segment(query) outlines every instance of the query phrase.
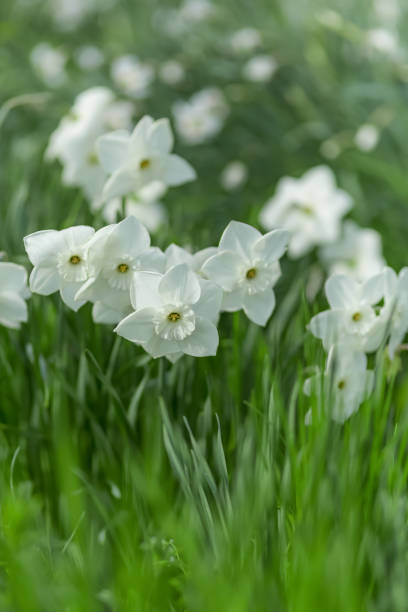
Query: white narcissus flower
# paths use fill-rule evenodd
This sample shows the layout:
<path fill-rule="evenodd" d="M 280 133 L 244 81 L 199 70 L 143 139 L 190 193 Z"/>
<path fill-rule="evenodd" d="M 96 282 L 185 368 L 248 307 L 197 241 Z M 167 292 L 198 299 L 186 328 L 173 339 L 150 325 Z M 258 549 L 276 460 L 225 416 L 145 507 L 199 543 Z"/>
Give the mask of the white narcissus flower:
<path fill-rule="evenodd" d="M 21 323 L 27 321 L 27 306 L 25 300 L 29 297 L 30 293 L 27 287 L 27 273 L 24 267 L 10 262 L 0 262 L 0 324 L 13 329 L 19 328 Z"/>
<path fill-rule="evenodd" d="M 231 191 L 237 189 L 243 185 L 246 181 L 248 176 L 248 168 L 242 161 L 236 160 L 228 163 L 223 170 L 221 174 L 220 180 L 223 187 L 226 191 Z"/>
<path fill-rule="evenodd" d="M 229 110 L 224 96 L 220 90 L 214 87 L 210 87 L 200 91 L 195 94 L 188 100 L 178 100 L 173 106 L 172 110 L 175 122 L 176 131 L 187 144 L 194 145 L 207 141 L 221 131 Z"/>
<path fill-rule="evenodd" d="M 52 87 L 58 87 L 65 83 L 67 79 L 67 74 L 65 70 L 65 66 L 67 61 L 67 55 L 62 51 L 53 47 L 48 42 L 41 42 L 32 49 L 30 55 L 30 59 L 31 63 L 38 74 L 47 86 Z"/>
<path fill-rule="evenodd" d="M 367 356 L 361 352 L 350 352 L 350 347 L 341 343 L 330 350 L 323 379 L 323 386 L 319 375 L 310 378 L 305 381 L 304 388 L 305 395 L 311 396 L 313 392 L 318 395 L 322 389 L 325 395 L 324 407 L 329 406 L 330 415 L 337 423 L 344 423 L 351 415 L 357 411 L 362 402 L 366 400 L 372 391 L 374 383 L 374 373 L 367 369 Z M 310 410 L 305 417 L 306 424 L 310 424 L 312 415 Z"/>
<path fill-rule="evenodd" d="M 88 248 L 88 259 L 89 279 L 78 289 L 75 299 L 99 304 L 94 308 L 93 313 L 97 322 L 102 322 L 109 312 L 109 322 L 117 322 L 131 311 L 130 294 L 130 288 L 134 271 L 139 270 L 162 270 L 165 258 L 158 248 L 150 248 L 150 237 L 145 227 L 134 217 L 127 217 L 118 224 L 107 226 L 98 231 L 90 242 Z M 115 319 L 113 313 L 117 313 Z"/>
<path fill-rule="evenodd" d="M 370 228 L 361 228 L 352 221 L 347 220 L 344 222 L 342 235 L 338 241 L 332 244 L 322 247 L 319 251 L 319 256 L 328 268 L 330 274 L 345 274 L 354 278 L 359 281 L 363 281 L 381 272 L 384 268 L 386 264 L 382 254 L 381 234 Z"/>
<path fill-rule="evenodd" d="M 268 81 L 272 78 L 278 67 L 277 62 L 273 56 L 267 55 L 256 55 L 246 63 L 243 68 L 243 75 L 247 80 L 260 83 Z"/>
<path fill-rule="evenodd" d="M 98 141 L 98 154 L 102 164 L 107 173 L 111 174 L 105 185 L 103 192 L 103 200 L 107 201 L 116 197 L 128 195 L 138 191 L 150 183 L 158 181 L 168 186 L 179 185 L 193 180 L 196 176 L 195 172 L 188 162 L 178 156 L 170 153 L 173 147 L 173 136 L 168 119 L 161 119 L 155 122 L 150 116 L 145 116 L 137 124 L 132 134 L 123 131 L 119 131 L 104 135 Z"/>
<path fill-rule="evenodd" d="M 292 258 L 300 257 L 317 245 L 331 243 L 339 238 L 342 217 L 353 207 L 351 197 L 344 191 L 337 188 L 334 175 L 330 168 L 323 166 L 318 166 L 308 171 L 299 179 L 285 177 L 280 180 L 277 187 L 275 196 L 266 203 L 260 214 L 260 220 L 263 226 L 269 229 L 280 227 L 288 230 L 291 234 L 288 252 Z"/>
<path fill-rule="evenodd" d="M 41 295 L 49 295 L 55 292 L 59 291 L 62 299 L 70 308 L 76 311 L 86 302 L 82 301 L 75 301 L 74 297 L 78 290 L 88 277 L 87 252 L 89 242 L 96 230 L 88 226 L 75 226 L 61 231 L 51 230 L 38 231 L 25 237 L 24 242 L 25 248 L 29 258 L 34 267 L 30 276 L 30 290 Z"/>
<path fill-rule="evenodd" d="M 46 160 L 58 159 L 63 166 L 62 181 L 67 185 L 81 187 L 94 207 L 99 205 L 103 186 L 107 178 L 107 174 L 101 165 L 96 149 L 96 139 L 107 131 L 112 129 L 128 127 L 133 111 L 133 107 L 127 103 L 115 101 L 113 91 L 103 87 L 95 87 L 81 93 L 77 98 L 69 114 L 61 120 L 60 124 L 51 136 L 46 153 Z"/>
<path fill-rule="evenodd" d="M 111 71 L 111 75 L 114 82 L 121 90 L 129 96 L 138 99 L 146 98 L 150 92 L 150 87 L 154 77 L 154 69 L 147 63 L 141 62 L 136 56 L 130 55 L 126 55 L 118 58 L 112 63 Z"/>
<path fill-rule="evenodd" d="M 202 285 L 196 275 L 189 268 L 187 264 L 180 264 L 173 267 L 163 275 L 151 272 L 135 272 L 131 290 L 131 300 L 135 311 L 120 322 L 115 331 L 121 336 L 142 346 L 154 358 L 165 356 L 177 356 L 182 353 L 198 357 L 216 355 L 219 340 L 217 328 L 212 321 L 220 308 L 222 293 L 219 288 L 210 283 Z"/>
<path fill-rule="evenodd" d="M 386 274 L 382 272 L 361 283 L 345 275 L 333 275 L 326 281 L 325 288 L 326 295 L 331 309 L 322 312 L 313 317 L 309 324 L 309 328 L 313 335 L 321 339 L 326 350 L 330 349 L 334 345 L 340 342 L 348 343 L 350 350 L 369 352 L 376 350 L 384 338 L 384 328 L 383 319 L 377 313 L 375 307 L 385 296 Z"/>
<path fill-rule="evenodd" d="M 235 311 L 243 309 L 248 318 L 259 325 L 265 325 L 275 307 L 275 299 L 273 288 L 280 275 L 279 259 L 285 252 L 289 237 L 288 232 L 281 230 L 275 230 L 264 235 L 251 226 L 243 223 L 231 221 L 222 235 L 218 249 L 218 253 L 209 258 L 202 267 L 202 271 L 207 277 L 224 290 L 224 296 L 222 310 L 229 311 Z"/>
<path fill-rule="evenodd" d="M 396 350 L 403 340 L 408 330 L 408 267 L 402 268 L 398 276 L 394 270 L 388 267 L 384 270 L 385 280 L 385 284 L 384 307 L 381 313 L 381 317 L 384 327 L 384 332 L 389 335 L 388 350 L 391 358 L 393 358 Z"/>

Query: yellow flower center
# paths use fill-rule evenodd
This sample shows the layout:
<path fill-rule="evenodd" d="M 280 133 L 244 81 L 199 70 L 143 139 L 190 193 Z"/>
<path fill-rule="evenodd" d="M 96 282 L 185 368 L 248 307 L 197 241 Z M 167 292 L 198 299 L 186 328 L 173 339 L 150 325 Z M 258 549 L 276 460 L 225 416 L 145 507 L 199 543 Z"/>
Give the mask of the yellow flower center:
<path fill-rule="evenodd" d="M 360 312 L 355 312 L 352 316 L 352 320 L 355 322 L 361 321 L 360 320 L 362 316 Z"/>
<path fill-rule="evenodd" d="M 167 318 L 169 321 L 174 323 L 175 322 L 179 321 L 181 317 L 180 313 L 176 312 L 172 312 L 168 314 Z"/>
<path fill-rule="evenodd" d="M 139 165 L 141 170 L 143 170 L 147 169 L 151 165 L 151 161 L 148 159 L 142 159 Z"/>
<path fill-rule="evenodd" d="M 338 389 L 340 390 L 345 389 L 343 388 L 347 385 L 346 384 L 345 380 L 341 379 L 343 380 L 340 380 L 337 384 Z"/>
<path fill-rule="evenodd" d="M 246 274 L 246 278 L 249 280 L 251 280 L 255 278 L 257 274 L 257 270 L 254 268 L 250 268 L 252 269 L 247 270 Z"/>
<path fill-rule="evenodd" d="M 69 261 L 72 265 L 76 265 L 80 263 L 81 262 L 81 258 L 77 255 L 72 255 L 69 260 Z"/>
<path fill-rule="evenodd" d="M 122 263 L 117 266 L 117 271 L 120 273 L 125 273 L 127 272 L 129 268 L 128 264 L 124 263 Z"/>
<path fill-rule="evenodd" d="M 92 152 L 88 154 L 87 161 L 90 166 L 95 166 L 99 164 L 99 160 L 98 156 L 96 152 Z"/>

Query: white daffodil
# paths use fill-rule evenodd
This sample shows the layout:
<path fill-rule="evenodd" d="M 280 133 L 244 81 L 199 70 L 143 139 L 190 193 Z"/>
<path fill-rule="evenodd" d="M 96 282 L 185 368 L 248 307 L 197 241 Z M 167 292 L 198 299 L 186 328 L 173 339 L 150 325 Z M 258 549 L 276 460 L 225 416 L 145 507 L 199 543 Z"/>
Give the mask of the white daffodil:
<path fill-rule="evenodd" d="M 130 55 L 126 55 L 118 58 L 112 63 L 111 71 L 111 75 L 114 82 L 121 90 L 129 96 L 138 99 L 146 98 L 150 92 L 150 87 L 154 77 L 154 69 L 147 63 L 141 62 L 136 56 Z"/>
<path fill-rule="evenodd" d="M 32 292 L 44 295 L 49 295 L 59 290 L 62 299 L 70 308 L 76 311 L 86 302 L 82 301 L 75 301 L 74 297 L 78 290 L 88 277 L 87 251 L 89 242 L 96 230 L 88 226 L 75 226 L 61 231 L 51 230 L 38 231 L 25 237 L 24 242 L 25 248 L 29 258 L 34 267 L 30 276 L 30 287 Z"/>
<path fill-rule="evenodd" d="M 331 349 L 328 357 L 327 364 L 322 383 L 319 376 L 315 376 L 306 380 L 304 386 L 304 393 L 309 396 L 314 392 L 318 397 L 322 389 L 324 393 L 324 406 L 327 407 L 333 420 L 343 424 L 351 415 L 357 411 L 363 401 L 365 401 L 372 391 L 374 383 L 374 373 L 367 369 L 367 359 L 365 354 L 361 352 L 350 352 L 349 347 L 342 344 Z M 306 416 L 305 422 L 309 425 L 312 416 L 310 410 Z"/>
<path fill-rule="evenodd" d="M 354 278 L 359 281 L 363 281 L 382 271 L 386 264 L 382 254 L 381 234 L 370 228 L 361 228 L 352 221 L 347 220 L 344 222 L 342 235 L 338 241 L 332 244 L 322 247 L 319 252 L 319 256 L 328 268 L 330 274 L 345 274 Z"/>
<path fill-rule="evenodd" d="M 111 175 L 105 185 L 103 192 L 104 201 L 138 192 L 143 187 L 153 182 L 158 181 L 168 186 L 179 185 L 194 179 L 196 175 L 193 169 L 184 159 L 171 153 L 173 146 L 173 135 L 167 118 L 154 121 L 150 116 L 144 116 L 137 124 L 132 134 L 123 131 L 119 131 L 104 135 L 98 141 L 98 155 L 105 170 Z"/>
<path fill-rule="evenodd" d="M 142 346 L 154 358 L 162 356 L 177 356 L 182 353 L 198 357 L 215 355 L 219 341 L 217 328 L 212 321 L 220 308 L 222 293 L 219 288 L 210 283 L 201 286 L 196 276 L 185 263 L 173 267 L 163 275 L 151 272 L 135 272 L 131 290 L 131 300 L 135 311 L 119 323 L 115 330 L 119 335 Z"/>
<path fill-rule="evenodd" d="M 89 279 L 77 290 L 76 299 L 99 303 L 93 312 L 98 323 L 102 318 L 109 315 L 112 320 L 114 311 L 117 315 L 113 322 L 117 322 L 131 311 L 130 288 L 134 271 L 139 270 L 162 270 L 165 258 L 160 249 L 150 248 L 150 237 L 145 227 L 134 217 L 128 217 L 118 224 L 107 226 L 98 231 L 90 242 L 88 249 L 88 259 Z"/>
<path fill-rule="evenodd" d="M 181 100 L 177 101 L 173 106 L 172 110 L 175 122 L 176 131 L 185 142 L 191 145 L 199 144 L 203 142 L 207 141 L 221 131 L 228 113 L 228 106 L 221 91 L 216 88 L 208 88 L 194 94 L 188 101 Z"/>
<path fill-rule="evenodd" d="M 274 57 L 270 55 L 263 54 L 261 55 L 257 55 L 252 58 L 244 65 L 242 73 L 247 80 L 258 83 L 263 83 L 269 81 L 277 70 L 278 66 L 277 62 Z"/>
<path fill-rule="evenodd" d="M 385 282 L 384 306 L 380 315 L 383 323 L 384 333 L 389 336 L 388 349 L 391 358 L 393 358 L 397 347 L 402 343 L 405 336 L 408 331 L 408 268 L 402 268 L 398 276 L 394 270 L 388 267 L 384 270 Z"/>
<path fill-rule="evenodd" d="M 107 174 L 100 163 L 96 148 L 96 139 L 107 131 L 118 128 L 127 128 L 134 108 L 128 103 L 116 102 L 112 91 L 103 87 L 95 87 L 81 93 L 77 98 L 69 114 L 61 120 L 60 124 L 51 136 L 45 157 L 50 160 L 57 159 L 62 163 L 63 167 L 62 177 L 64 184 L 81 187 L 94 207 L 99 204 L 103 186 L 107 178 Z"/>
<path fill-rule="evenodd" d="M 348 343 L 351 350 L 370 352 L 376 350 L 384 338 L 384 327 L 382 318 L 377 313 L 374 307 L 382 300 L 385 294 L 386 274 L 383 272 L 369 279 L 362 284 L 345 275 L 333 275 L 326 281 L 325 288 L 326 296 L 331 309 L 322 312 L 313 317 L 309 324 L 309 328 L 313 335 L 321 339 L 326 350 L 342 341 Z"/>
<path fill-rule="evenodd" d="M 13 263 L 5 262 L 0 262 L 0 324 L 13 329 L 19 328 L 21 323 L 27 321 L 27 306 L 25 300 L 29 297 L 30 293 L 27 287 L 27 273 L 24 267 Z"/>
<path fill-rule="evenodd" d="M 331 243 L 338 239 L 340 231 L 342 217 L 349 211 L 352 205 L 351 197 L 345 192 L 336 187 L 334 174 L 329 167 L 319 166 L 308 171 L 299 179 L 284 177 L 279 181 L 275 196 L 266 203 L 260 215 L 260 220 L 263 226 L 269 229 L 281 227 L 289 231 L 291 235 L 288 252 L 292 258 L 300 257 L 317 245 Z"/>
<path fill-rule="evenodd" d="M 275 230 L 264 235 L 251 226 L 243 223 L 233 221 L 228 224 L 221 238 L 217 253 L 208 259 L 202 267 L 203 273 L 225 291 L 221 310 L 232 311 L 243 309 L 248 318 L 259 325 L 265 325 L 275 307 L 275 299 L 273 288 L 280 275 L 279 259 L 286 250 L 289 237 L 288 232 L 281 230 Z"/>

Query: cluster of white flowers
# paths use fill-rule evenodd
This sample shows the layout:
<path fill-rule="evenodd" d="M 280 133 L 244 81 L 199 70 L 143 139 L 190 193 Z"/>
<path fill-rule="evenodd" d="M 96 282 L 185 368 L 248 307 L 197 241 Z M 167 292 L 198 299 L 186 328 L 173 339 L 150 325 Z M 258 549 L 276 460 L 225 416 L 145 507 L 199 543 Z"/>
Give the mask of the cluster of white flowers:
<path fill-rule="evenodd" d="M 285 230 L 275 230 L 263 235 L 251 226 L 233 221 L 228 224 L 218 245 L 193 254 L 172 243 L 164 252 L 150 245 L 150 237 L 146 228 L 134 217 L 130 216 L 118 223 L 107 226 L 97 231 L 87 226 L 76 226 L 61 231 L 49 230 L 35 232 L 24 239 L 27 254 L 34 267 L 30 276 L 30 289 L 35 293 L 46 295 L 59 291 L 63 301 L 75 311 L 88 301 L 92 303 L 94 322 L 116 324 L 116 333 L 141 346 L 153 357 L 167 356 L 173 362 L 184 353 L 194 356 L 215 355 L 218 344 L 218 333 L 216 325 L 221 311 L 235 311 L 243 309 L 248 318 L 259 325 L 265 325 L 275 306 L 274 286 L 280 275 L 279 259 L 285 252 L 289 236 Z"/>
<path fill-rule="evenodd" d="M 191 145 L 195 145 L 207 141 L 220 132 L 223 126 L 229 111 L 227 103 L 221 91 L 216 88 L 207 88 L 196 93 L 187 101 L 177 101 L 173 106 L 173 112 L 176 130 L 182 139 L 187 143 Z"/>
<path fill-rule="evenodd" d="M 122 92 L 133 98 L 138 99 L 146 98 L 150 92 L 150 87 L 154 78 L 154 72 L 153 68 L 149 63 L 140 61 L 136 56 L 130 55 L 126 55 L 118 58 L 112 63 L 111 70 L 112 80 Z"/>
<path fill-rule="evenodd" d="M 195 172 L 186 161 L 171 153 L 173 146 L 173 137 L 167 118 L 156 121 L 146 115 L 139 121 L 132 133 L 128 130 L 134 109 L 132 103 L 116 100 L 112 91 L 103 87 L 97 87 L 85 91 L 78 96 L 70 112 L 62 120 L 51 136 L 45 157 L 50 160 L 58 159 L 63 166 L 62 180 L 65 184 L 81 187 L 94 210 L 104 206 L 103 216 L 110 221 L 122 204 L 115 199 L 122 196 L 128 198 L 125 204 L 126 211 L 140 217 L 153 231 L 166 216 L 162 204 L 157 204 L 157 199 L 163 195 L 167 187 L 184 183 L 195 179 Z"/>
<path fill-rule="evenodd" d="M 326 281 L 325 290 L 330 309 L 322 312 L 313 317 L 308 326 L 313 335 L 321 339 L 328 354 L 327 366 L 324 375 L 324 384 L 330 387 L 332 397 L 331 414 L 335 420 L 342 422 L 354 413 L 372 390 L 374 379 L 374 373 L 367 369 L 367 353 L 372 353 L 388 342 L 388 350 L 390 357 L 394 356 L 396 350 L 403 340 L 408 330 L 408 268 L 403 268 L 398 276 L 393 269 L 386 267 L 379 273 L 360 283 L 349 276 L 336 273 Z M 320 374 L 306 381 L 305 392 L 310 394 L 314 382 L 316 393 L 322 387 Z"/>
<path fill-rule="evenodd" d="M 381 237 L 374 229 L 363 229 L 349 220 L 343 222 L 343 218 L 350 210 L 353 204 L 351 196 L 337 187 L 335 177 L 331 169 L 326 166 L 318 166 L 308 170 L 301 178 L 283 177 L 278 183 L 275 195 L 267 202 L 261 211 L 260 218 L 261 224 L 267 229 L 278 227 L 285 228 L 290 232 L 289 255 L 293 258 L 301 257 L 315 247 L 320 247 L 318 253 L 321 260 L 330 273 L 343 272 L 359 280 L 364 280 L 381 271 L 385 264 L 382 254 Z"/>

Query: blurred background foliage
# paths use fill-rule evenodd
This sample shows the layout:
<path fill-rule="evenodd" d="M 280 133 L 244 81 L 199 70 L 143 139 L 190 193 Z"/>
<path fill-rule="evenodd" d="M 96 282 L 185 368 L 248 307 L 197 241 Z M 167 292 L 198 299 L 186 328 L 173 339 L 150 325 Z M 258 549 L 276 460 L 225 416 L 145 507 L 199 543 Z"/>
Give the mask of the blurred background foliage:
<path fill-rule="evenodd" d="M 299 391 L 313 364 L 321 363 L 324 355 L 304 329 L 316 307 L 301 298 L 315 253 L 301 261 L 287 264 L 278 289 L 278 308 L 266 332 L 248 324 L 238 313 L 223 323 L 223 339 L 216 359 L 184 359 L 175 365 L 151 362 L 131 345 L 114 338 L 110 330 L 92 323 L 89 309 L 69 313 L 55 298 L 32 297 L 29 322 L 19 333 L 0 329 L 0 610 L 80 611 L 103 610 L 200 610 L 383 611 L 408 609 L 407 550 L 407 379 L 401 375 L 394 389 L 395 364 L 380 369 L 377 396 L 344 428 L 322 419 L 306 430 L 303 417 L 308 407 Z M 165 197 L 170 221 L 154 239 L 161 247 L 171 240 L 197 248 L 217 243 L 222 229 L 231 218 L 257 224 L 259 211 L 283 175 L 299 176 L 313 165 L 327 163 L 356 202 L 350 217 L 381 232 L 387 262 L 397 268 L 407 264 L 408 50 L 404 40 L 407 18 L 404 2 L 372 1 L 216 0 L 208 17 L 174 30 L 181 3 L 161 0 L 108 0 L 78 3 L 89 8 L 73 27 L 56 18 L 57 0 L 1 0 L 0 9 L 0 248 L 11 260 L 26 263 L 21 239 L 29 232 L 81 223 L 104 223 L 92 215 L 80 191 L 62 186 L 60 166 L 44 163 L 43 155 L 49 136 L 78 93 L 94 85 L 113 87 L 109 66 L 116 57 L 133 53 L 159 70 L 164 61 L 175 59 L 185 68 L 185 79 L 171 86 L 155 78 L 148 98 L 136 101 L 136 115 L 170 116 L 173 103 L 209 86 L 221 89 L 230 109 L 221 132 L 205 143 L 190 147 L 178 138 L 175 150 L 191 162 L 199 174 L 196 182 L 173 190 Z M 243 77 L 243 67 L 252 53 L 234 54 L 230 36 L 244 27 L 255 28 L 261 36 L 256 52 L 273 56 L 278 66 L 270 81 L 254 82 Z M 47 86 L 30 63 L 31 50 L 43 41 L 65 52 L 67 78 L 57 88 Z M 219 177 L 228 162 L 239 158 L 248 168 L 248 181 L 233 191 L 225 191 Z M 82 45 L 95 45 L 105 57 L 98 69 L 82 71 L 74 58 Z M 367 152 L 355 136 L 365 123 L 377 127 L 379 143 Z"/>

